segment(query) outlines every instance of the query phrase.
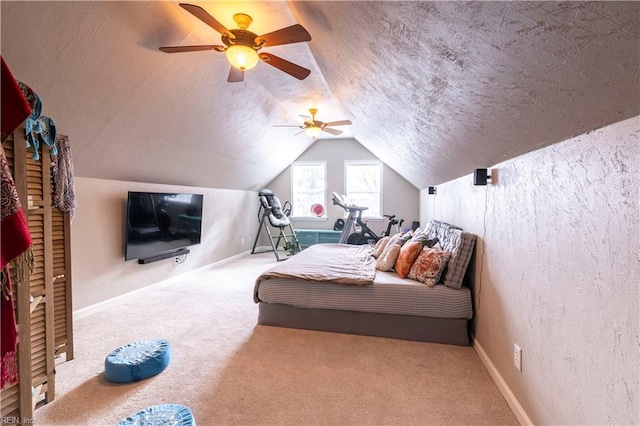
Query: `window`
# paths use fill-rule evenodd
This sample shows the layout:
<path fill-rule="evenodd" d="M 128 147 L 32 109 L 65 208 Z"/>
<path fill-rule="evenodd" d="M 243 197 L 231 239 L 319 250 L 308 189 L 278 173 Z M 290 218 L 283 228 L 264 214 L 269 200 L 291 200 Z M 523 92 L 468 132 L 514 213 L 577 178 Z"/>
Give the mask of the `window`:
<path fill-rule="evenodd" d="M 369 207 L 362 214 L 363 217 L 382 217 L 382 163 L 379 161 L 345 161 L 345 195 L 350 203 L 360 206 Z"/>
<path fill-rule="evenodd" d="M 326 162 L 294 162 L 291 167 L 292 197 L 292 217 L 317 217 L 311 212 L 311 207 L 317 203 L 322 205 L 325 209 L 326 216 L 326 208 L 325 204 L 326 196 Z"/>

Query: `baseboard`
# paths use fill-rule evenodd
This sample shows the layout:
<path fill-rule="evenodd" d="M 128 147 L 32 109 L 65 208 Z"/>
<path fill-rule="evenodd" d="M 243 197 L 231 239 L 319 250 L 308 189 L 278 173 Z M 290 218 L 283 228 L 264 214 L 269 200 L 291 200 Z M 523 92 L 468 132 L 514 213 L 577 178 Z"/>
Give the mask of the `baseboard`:
<path fill-rule="evenodd" d="M 249 250 L 207 265 L 201 267 L 153 284 L 112 298 L 77 310 L 73 312 L 73 317 L 74 321 L 121 304 L 134 297 L 138 297 L 142 294 L 174 284 L 192 276 L 203 272 L 210 269 L 216 268 L 250 254 Z"/>
<path fill-rule="evenodd" d="M 500 374 L 476 338 L 473 346 L 476 352 L 498 388 L 521 425 L 533 425 L 533 423 Z"/>

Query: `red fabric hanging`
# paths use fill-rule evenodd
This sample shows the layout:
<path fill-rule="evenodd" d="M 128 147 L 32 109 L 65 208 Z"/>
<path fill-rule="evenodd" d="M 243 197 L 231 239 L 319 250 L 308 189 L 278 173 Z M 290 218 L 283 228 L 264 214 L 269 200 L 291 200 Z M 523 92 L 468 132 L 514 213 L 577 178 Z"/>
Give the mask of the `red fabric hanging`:
<path fill-rule="evenodd" d="M 9 168 L 2 145 L 0 145 L 0 186 L 1 194 L 0 223 L 0 266 L 2 278 L 2 294 L 0 298 L 0 389 L 6 385 L 15 383 L 18 379 L 18 374 L 16 353 L 17 343 L 17 328 L 14 309 L 13 296 L 8 263 L 26 252 L 32 243 L 27 224 Z M 32 111 L 5 62 L 2 57 L 1 62 L 1 101 L 2 115 L 1 122 L 2 140 L 16 128 Z"/>
<path fill-rule="evenodd" d="M 0 389 L 4 388 L 6 384 L 13 384 L 17 382 L 18 378 L 17 353 L 16 354 L 17 344 L 17 328 L 15 318 L 15 313 L 13 304 L 12 287 L 7 268 L 2 272 L 6 274 L 6 282 L 3 286 L 9 293 L 8 297 L 5 297 L 4 290 L 0 303 L 0 322 L 1 326 L 0 331 L 0 352 L 1 356 L 0 363 Z"/>
<path fill-rule="evenodd" d="M 18 199 L 15 187 L 2 146 L 0 144 L 0 164 L 1 180 L 0 184 L 2 197 L 0 228 L 0 267 L 3 281 L 0 301 L 0 388 L 4 388 L 5 384 L 14 384 L 18 378 L 18 374 L 16 358 L 17 338 L 17 329 L 13 299 L 13 294 L 8 263 L 23 253 L 31 246 L 32 242 L 25 217 Z"/>
<path fill-rule="evenodd" d="M 2 141 L 21 123 L 31 114 L 32 110 L 6 63 L 3 57 L 0 57 L 1 63 L 1 131 Z"/>

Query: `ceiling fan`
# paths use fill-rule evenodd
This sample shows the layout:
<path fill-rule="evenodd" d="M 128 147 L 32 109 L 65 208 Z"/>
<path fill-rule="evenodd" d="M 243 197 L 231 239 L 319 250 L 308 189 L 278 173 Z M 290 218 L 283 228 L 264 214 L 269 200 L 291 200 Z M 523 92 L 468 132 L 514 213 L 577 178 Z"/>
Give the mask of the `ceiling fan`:
<path fill-rule="evenodd" d="M 310 70 L 269 53 L 259 52 L 261 48 L 307 41 L 311 41 L 311 36 L 303 26 L 297 24 L 259 36 L 247 29 L 253 20 L 250 16 L 242 13 L 235 14 L 233 18 L 239 28 L 229 30 L 214 18 L 200 6 L 180 2 L 180 6 L 223 35 L 221 39 L 224 45 L 207 45 L 160 47 L 161 52 L 171 53 L 213 50 L 226 53 L 227 58 L 232 65 L 227 82 L 242 82 L 244 78 L 244 72 L 254 67 L 260 60 L 300 80 L 304 79 L 310 74 Z"/>
<path fill-rule="evenodd" d="M 323 122 L 315 119 L 315 116 L 318 110 L 315 107 L 308 110 L 311 114 L 311 117 L 304 115 L 300 116 L 305 119 L 303 125 L 274 125 L 274 127 L 297 127 L 302 129 L 314 139 L 316 139 L 323 131 L 337 136 L 343 133 L 341 130 L 331 128 L 330 126 L 339 126 L 350 125 L 353 123 L 349 120 L 344 120 L 328 122 Z M 301 131 L 295 135 L 302 133 Z"/>

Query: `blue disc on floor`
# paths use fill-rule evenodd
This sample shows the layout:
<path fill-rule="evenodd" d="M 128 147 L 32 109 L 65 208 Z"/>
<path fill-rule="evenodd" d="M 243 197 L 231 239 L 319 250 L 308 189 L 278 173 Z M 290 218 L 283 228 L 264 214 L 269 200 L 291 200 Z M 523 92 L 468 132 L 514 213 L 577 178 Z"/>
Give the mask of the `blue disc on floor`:
<path fill-rule="evenodd" d="M 150 339 L 131 343 L 120 347 L 109 353 L 105 360 L 105 377 L 108 381 L 119 383 L 126 383 L 141 380 L 156 375 L 164 370 L 168 365 L 170 361 L 170 346 L 169 341 L 161 339 Z"/>
<path fill-rule="evenodd" d="M 148 407 L 134 414 L 129 416 L 118 423 L 117 426 L 157 426 L 161 425 L 184 426 L 196 426 L 196 422 L 190 409 L 185 406 L 176 404 L 165 404 Z"/>

